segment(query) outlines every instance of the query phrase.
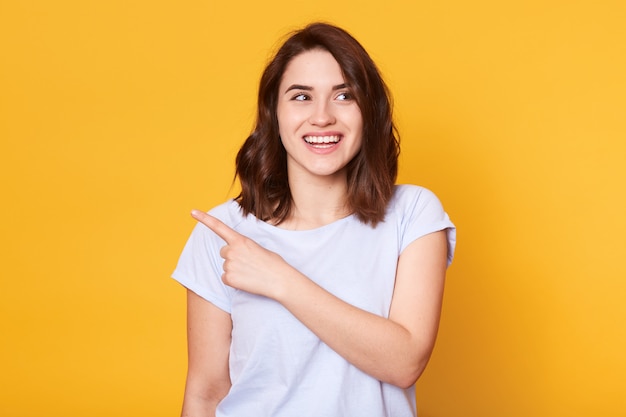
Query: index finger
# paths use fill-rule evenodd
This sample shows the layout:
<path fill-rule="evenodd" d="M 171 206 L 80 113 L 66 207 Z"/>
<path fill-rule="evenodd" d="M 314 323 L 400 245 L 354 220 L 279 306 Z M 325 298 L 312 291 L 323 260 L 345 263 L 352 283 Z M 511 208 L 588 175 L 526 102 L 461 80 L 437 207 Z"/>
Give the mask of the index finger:
<path fill-rule="evenodd" d="M 198 210 L 192 210 L 191 214 L 193 218 L 194 218 L 206 226 L 224 240 L 228 244 L 230 244 L 243 236 L 237 232 L 218 219 L 202 211 Z"/>

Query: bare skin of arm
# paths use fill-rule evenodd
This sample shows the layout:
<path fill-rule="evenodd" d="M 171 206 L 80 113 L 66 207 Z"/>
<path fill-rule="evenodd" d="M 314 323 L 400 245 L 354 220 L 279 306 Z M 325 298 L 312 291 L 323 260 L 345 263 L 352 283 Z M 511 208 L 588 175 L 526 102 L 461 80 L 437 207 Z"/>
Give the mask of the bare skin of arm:
<path fill-rule="evenodd" d="M 277 291 L 276 299 L 334 350 L 355 366 L 380 380 L 405 388 L 414 384 L 425 368 L 434 346 L 439 322 L 446 266 L 447 244 L 444 231 L 422 237 L 409 245 L 400 257 L 389 318 L 384 318 L 359 309 L 334 297 L 311 281 L 301 276 L 295 279 L 285 280 L 284 287 Z"/>
<path fill-rule="evenodd" d="M 299 320 L 335 351 L 361 370 L 380 380 L 401 387 L 409 387 L 418 379 L 425 367 L 434 346 L 439 322 L 447 261 L 447 243 L 445 231 L 435 232 L 422 237 L 413 242 L 404 250 L 399 259 L 394 293 L 389 318 L 384 318 L 357 308 L 332 295 L 285 262 L 278 254 L 267 250 L 205 213 L 194 211 L 192 215 L 225 240 L 227 244 L 221 251 L 221 256 L 225 259 L 223 281 L 230 286 L 274 299 L 282 304 Z"/>
<path fill-rule="evenodd" d="M 188 356 L 188 371 L 183 403 L 182 417 L 214 417 L 217 404 L 227 393 L 231 385 L 228 366 L 228 360 L 231 337 L 232 323 L 229 315 L 193 292 L 188 290 L 187 296 Z"/>

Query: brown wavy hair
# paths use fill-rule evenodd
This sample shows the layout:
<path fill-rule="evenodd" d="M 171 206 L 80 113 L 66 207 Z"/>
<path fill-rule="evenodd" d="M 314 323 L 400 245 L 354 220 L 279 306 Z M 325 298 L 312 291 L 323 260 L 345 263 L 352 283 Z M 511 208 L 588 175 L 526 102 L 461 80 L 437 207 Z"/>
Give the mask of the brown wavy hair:
<path fill-rule="evenodd" d="M 279 49 L 262 74 L 258 95 L 258 111 L 255 127 L 238 152 L 236 159 L 236 174 L 241 184 L 241 192 L 236 198 L 245 215 L 252 214 L 262 220 L 278 224 L 287 219 L 293 206 L 288 180 L 286 152 L 280 139 L 277 112 L 278 90 L 284 72 L 290 61 L 301 53 L 316 49 L 328 51 L 337 61 L 361 111 L 363 122 L 361 149 L 347 166 L 348 195 L 347 200 L 350 209 L 361 222 L 374 226 L 384 220 L 386 208 L 392 196 L 397 175 L 399 150 L 398 134 L 392 119 L 392 106 L 389 92 L 375 64 L 361 44 L 343 29 L 326 23 L 313 23 L 291 34 Z"/>

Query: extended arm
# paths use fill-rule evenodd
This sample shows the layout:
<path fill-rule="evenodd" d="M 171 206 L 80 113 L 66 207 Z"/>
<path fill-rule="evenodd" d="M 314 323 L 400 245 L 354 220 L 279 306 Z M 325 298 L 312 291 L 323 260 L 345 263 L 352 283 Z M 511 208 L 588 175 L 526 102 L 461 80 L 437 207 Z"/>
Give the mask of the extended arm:
<path fill-rule="evenodd" d="M 188 355 L 188 370 L 182 412 L 182 417 L 214 417 L 217 404 L 227 393 L 231 385 L 229 374 L 228 363 L 232 325 L 231 316 L 188 289 L 187 295 Z"/>
<path fill-rule="evenodd" d="M 224 239 L 228 244 L 221 251 L 221 256 L 225 259 L 223 280 L 226 284 L 246 291 L 275 299 L 285 306 L 292 314 L 334 350 L 355 366 L 378 379 L 402 387 L 411 386 L 421 374 L 430 356 L 435 340 L 439 321 L 447 260 L 447 243 L 445 231 L 431 233 L 416 240 L 405 249 L 399 259 L 395 286 L 389 318 L 384 318 L 357 308 L 332 295 L 285 262 L 280 256 L 261 247 L 251 240 L 239 234 L 214 218 L 203 213 L 194 212 L 194 216 Z"/>

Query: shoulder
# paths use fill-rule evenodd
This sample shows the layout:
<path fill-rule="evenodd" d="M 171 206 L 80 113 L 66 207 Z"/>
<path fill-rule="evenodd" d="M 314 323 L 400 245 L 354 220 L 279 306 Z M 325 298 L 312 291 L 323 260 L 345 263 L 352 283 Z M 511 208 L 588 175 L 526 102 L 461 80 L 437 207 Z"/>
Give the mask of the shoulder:
<path fill-rule="evenodd" d="M 414 185 L 397 185 L 388 212 L 389 220 L 398 224 L 401 230 L 413 229 L 423 231 L 439 228 L 448 228 L 453 226 L 439 199 L 433 192 L 426 188 Z"/>
<path fill-rule="evenodd" d="M 394 217 L 402 236 L 401 245 L 402 250 L 415 239 L 435 231 L 446 230 L 448 242 L 448 263 L 451 263 L 456 243 L 456 229 L 437 196 L 427 188 L 413 185 L 397 185 L 389 210 L 390 215 Z"/>
<path fill-rule="evenodd" d="M 208 215 L 209 214 L 217 218 L 228 226 L 233 229 L 237 229 L 240 224 L 245 221 L 246 217 L 243 214 L 240 205 L 233 199 L 231 199 L 215 207 L 208 211 Z"/>
<path fill-rule="evenodd" d="M 390 202 L 390 211 L 403 213 L 401 212 L 420 210 L 429 207 L 434 210 L 444 210 L 439 199 L 431 190 L 421 186 L 409 184 L 401 184 L 395 186 L 394 194 Z"/>
<path fill-rule="evenodd" d="M 237 230 L 245 219 L 241 211 L 237 202 L 232 199 L 210 209 L 207 213 L 221 221 L 232 229 Z M 210 242 L 217 241 L 213 244 L 221 244 L 222 242 L 218 236 L 202 223 L 197 222 L 192 232 L 191 239 L 206 244 Z"/>
<path fill-rule="evenodd" d="M 427 196 L 434 196 L 434 193 L 430 190 L 422 186 L 411 184 L 396 184 L 394 192 L 394 198 L 418 196 L 422 195 Z"/>

